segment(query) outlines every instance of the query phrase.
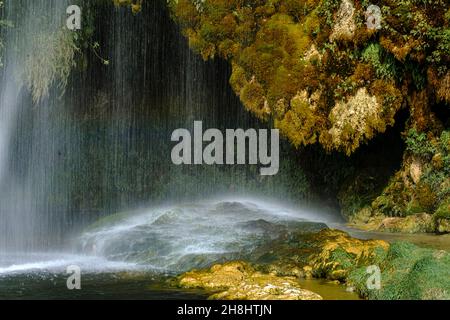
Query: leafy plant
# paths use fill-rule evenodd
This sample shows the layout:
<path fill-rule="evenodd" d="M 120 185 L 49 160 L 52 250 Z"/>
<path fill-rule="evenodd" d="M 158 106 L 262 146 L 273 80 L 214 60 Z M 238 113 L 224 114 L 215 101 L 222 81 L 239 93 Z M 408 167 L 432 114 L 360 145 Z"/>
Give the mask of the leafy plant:
<path fill-rule="evenodd" d="M 408 133 L 406 139 L 407 150 L 415 155 L 423 157 L 430 157 L 436 152 L 436 148 L 432 145 L 427 136 L 424 132 L 419 133 L 415 129 L 411 129 Z"/>

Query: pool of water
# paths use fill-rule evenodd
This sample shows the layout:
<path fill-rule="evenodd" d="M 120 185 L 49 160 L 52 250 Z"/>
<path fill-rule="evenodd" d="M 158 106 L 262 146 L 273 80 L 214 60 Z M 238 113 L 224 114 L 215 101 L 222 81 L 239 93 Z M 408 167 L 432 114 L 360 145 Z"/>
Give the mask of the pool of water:
<path fill-rule="evenodd" d="M 210 201 L 194 204 L 148 210 L 128 215 L 122 215 L 100 222 L 84 232 L 67 252 L 26 253 L 0 253 L 0 299 L 134 299 L 143 300 L 206 299 L 209 293 L 198 290 L 186 290 L 173 287 L 168 281 L 171 276 L 196 268 L 210 265 L 214 261 L 239 259 L 239 254 L 249 253 L 259 242 L 270 241 L 286 228 L 301 228 L 322 227 L 326 217 L 319 218 L 311 212 L 284 207 L 253 200 Z M 354 237 L 365 239 L 382 239 L 388 241 L 404 240 L 426 247 L 450 250 L 450 236 L 412 235 L 368 232 L 352 229 L 340 224 L 328 224 L 332 227 L 347 231 Z M 322 280 L 299 280 L 302 287 L 317 293 L 327 300 L 354 300 L 359 298 L 355 293 L 347 291 L 345 286 Z M 69 290 L 66 283 L 70 275 L 66 269 L 71 266 L 78 266 L 81 271 L 81 290 Z M 315 223 L 308 225 L 316 217 Z"/>
<path fill-rule="evenodd" d="M 43 253 L 23 254 L 17 253 L 0 255 L 0 299 L 14 300 L 19 299 L 35 299 L 39 300 L 56 299 L 103 299 L 164 300 L 181 299 L 185 300 L 196 299 L 204 299 L 208 296 L 203 292 L 192 290 L 180 290 L 168 284 L 169 275 L 151 269 L 145 266 L 125 262 L 111 261 L 101 257 L 79 255 L 54 252 L 56 253 Z M 79 266 L 81 273 L 81 290 L 69 290 L 67 284 L 69 277 L 73 274 L 67 272 L 69 266 Z"/>
<path fill-rule="evenodd" d="M 352 291 L 348 291 L 344 285 L 338 284 L 327 280 L 317 279 L 300 279 L 299 282 L 302 288 L 312 291 L 320 295 L 325 300 L 361 300 L 357 294 Z"/>
<path fill-rule="evenodd" d="M 83 275 L 82 280 L 81 290 L 69 290 L 67 287 L 67 276 L 62 274 L 40 273 L 25 273 L 0 277 L 0 299 L 5 300 L 31 299 L 36 300 L 76 300 L 80 299 L 85 300 L 202 300 L 207 298 L 207 294 L 201 291 L 181 289 L 174 288 L 166 283 L 166 279 L 147 273 L 133 273 L 123 272 L 121 273 L 96 273 Z"/>

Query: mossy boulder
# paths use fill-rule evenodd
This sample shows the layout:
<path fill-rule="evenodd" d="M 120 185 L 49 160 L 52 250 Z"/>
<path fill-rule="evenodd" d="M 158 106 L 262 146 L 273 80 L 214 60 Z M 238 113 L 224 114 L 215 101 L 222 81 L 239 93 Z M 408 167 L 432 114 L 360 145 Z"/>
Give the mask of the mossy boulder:
<path fill-rule="evenodd" d="M 257 249 L 251 258 L 258 261 L 251 263 L 238 261 L 215 265 L 209 269 L 191 271 L 176 278 L 176 285 L 188 288 L 201 288 L 211 292 L 211 299 L 319 299 L 319 296 L 301 288 L 298 283 L 297 278 L 321 278 L 340 282 L 355 290 L 360 296 L 369 299 L 450 299 L 450 254 L 445 251 L 421 248 L 405 242 L 395 242 L 391 244 L 380 240 L 362 240 L 353 238 L 343 231 L 328 229 L 308 234 L 302 233 L 284 234 L 270 244 L 266 244 Z M 372 288 L 367 284 L 373 274 L 367 270 L 378 270 L 380 277 L 380 288 Z"/>
<path fill-rule="evenodd" d="M 392 217 L 386 218 L 382 221 L 377 230 L 384 231 L 392 232 L 409 233 L 430 233 L 434 232 L 436 228 L 435 223 L 433 216 L 428 214 L 422 213 L 408 216 L 403 218 L 396 217 Z"/>
<path fill-rule="evenodd" d="M 450 198 L 447 198 L 439 207 L 436 211 L 434 215 L 434 216 L 436 223 L 437 228 L 437 232 L 442 233 L 450 233 Z"/>
<path fill-rule="evenodd" d="M 450 219 L 437 219 L 437 223 L 436 221 L 437 227 L 437 232 L 442 233 L 450 233 Z"/>
<path fill-rule="evenodd" d="M 338 230 L 326 229 L 319 232 L 307 234 L 302 234 L 296 233 L 284 236 L 256 249 L 249 258 L 257 264 L 259 270 L 281 276 L 285 275 L 306 278 L 326 278 L 330 280 L 337 280 L 344 281 L 349 272 L 353 269 L 362 264 L 371 263 L 380 259 L 379 255 L 386 251 L 389 246 L 388 242 L 375 240 L 363 240 L 352 238 L 348 233 Z"/>
<path fill-rule="evenodd" d="M 351 271 L 359 265 L 370 265 L 375 263 L 381 259 L 389 247 L 387 242 L 379 240 L 362 240 L 350 237 L 347 233 L 337 230 L 325 230 L 318 234 L 319 243 L 318 246 L 318 252 L 310 256 L 308 264 L 312 267 L 314 277 L 324 278 L 335 280 L 345 281 Z"/>
<path fill-rule="evenodd" d="M 236 261 L 227 263 L 214 265 L 209 269 L 188 272 L 180 276 L 177 281 L 179 286 L 186 288 L 201 288 L 212 292 L 210 299 L 225 300 L 320 300 L 322 299 L 318 294 L 301 288 L 295 278 L 289 277 L 279 277 L 272 274 L 267 274 L 259 272 L 248 263 L 239 261 Z"/>

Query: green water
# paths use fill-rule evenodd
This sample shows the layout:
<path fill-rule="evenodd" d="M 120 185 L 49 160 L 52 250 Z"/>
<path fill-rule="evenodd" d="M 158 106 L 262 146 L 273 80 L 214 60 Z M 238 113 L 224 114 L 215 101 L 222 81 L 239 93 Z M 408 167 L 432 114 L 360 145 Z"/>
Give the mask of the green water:
<path fill-rule="evenodd" d="M 64 275 L 44 274 L 24 274 L 0 278 L 0 299 L 13 300 L 23 299 L 42 300 L 76 300 L 80 299 L 85 300 L 198 300 L 206 299 L 207 295 L 205 292 L 193 290 L 182 290 L 172 287 L 166 283 L 167 279 L 161 278 L 156 278 L 152 275 L 144 273 L 140 274 L 112 273 L 105 274 L 99 273 L 82 276 L 82 290 L 68 290 L 66 283 L 68 277 Z"/>
<path fill-rule="evenodd" d="M 68 290 L 66 285 L 67 277 L 63 275 L 41 274 L 24 274 L 0 278 L 0 299 L 13 300 L 23 299 L 44 300 L 75 300 L 79 299 L 86 300 L 202 300 L 207 299 L 208 293 L 201 290 L 191 290 L 175 288 L 167 283 L 167 278 L 159 278 L 143 273 L 138 275 L 134 274 L 129 275 L 125 273 L 111 274 L 98 274 L 83 275 L 81 290 Z M 303 288 L 318 293 L 326 300 L 359 300 L 357 294 L 346 291 L 346 287 L 323 280 L 305 280 L 301 279 L 300 283 Z"/>

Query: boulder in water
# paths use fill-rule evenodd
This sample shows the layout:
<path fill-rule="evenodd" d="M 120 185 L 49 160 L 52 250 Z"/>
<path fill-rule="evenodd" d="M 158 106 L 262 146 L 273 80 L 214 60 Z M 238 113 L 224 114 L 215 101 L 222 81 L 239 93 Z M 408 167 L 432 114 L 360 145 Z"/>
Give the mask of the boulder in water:
<path fill-rule="evenodd" d="M 178 279 L 179 286 L 186 288 L 199 288 L 217 292 L 211 295 L 209 299 L 226 300 L 322 300 L 321 296 L 309 290 L 302 289 L 294 277 L 278 277 L 274 275 L 262 273 L 255 270 L 252 266 L 247 263 L 238 261 L 215 265 L 209 269 L 203 270 L 195 270 L 181 275 Z"/>

